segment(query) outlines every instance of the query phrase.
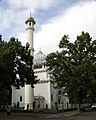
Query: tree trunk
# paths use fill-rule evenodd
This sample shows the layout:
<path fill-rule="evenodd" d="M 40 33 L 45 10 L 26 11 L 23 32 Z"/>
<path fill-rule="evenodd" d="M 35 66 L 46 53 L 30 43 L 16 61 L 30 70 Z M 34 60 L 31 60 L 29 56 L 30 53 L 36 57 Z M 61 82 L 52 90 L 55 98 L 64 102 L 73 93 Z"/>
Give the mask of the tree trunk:
<path fill-rule="evenodd" d="M 12 97 L 12 91 L 11 84 L 9 88 L 8 101 L 8 105 L 11 105 Z"/>

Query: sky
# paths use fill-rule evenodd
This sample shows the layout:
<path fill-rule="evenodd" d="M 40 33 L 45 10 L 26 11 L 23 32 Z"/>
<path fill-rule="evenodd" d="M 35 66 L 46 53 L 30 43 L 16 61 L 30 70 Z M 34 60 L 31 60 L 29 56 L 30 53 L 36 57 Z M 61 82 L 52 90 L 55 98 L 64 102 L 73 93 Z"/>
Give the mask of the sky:
<path fill-rule="evenodd" d="M 12 37 L 18 38 L 22 43 L 24 46 L 26 43 L 26 27 L 25 23 L 26 19 L 30 16 L 30 11 L 32 15 L 32 16 L 36 22 L 35 27 L 34 25 L 35 30 L 34 35 L 34 44 L 35 54 L 38 53 L 39 49 L 41 49 L 43 53 L 47 55 L 49 53 L 54 52 L 59 49 L 58 45 L 64 34 L 65 35 L 69 35 L 70 41 L 71 42 L 75 41 L 76 40 L 76 36 L 81 34 L 82 31 L 87 32 L 88 32 L 93 39 L 96 39 L 96 0 L 0 0 L 0 33 L 5 41 L 8 41 Z"/>

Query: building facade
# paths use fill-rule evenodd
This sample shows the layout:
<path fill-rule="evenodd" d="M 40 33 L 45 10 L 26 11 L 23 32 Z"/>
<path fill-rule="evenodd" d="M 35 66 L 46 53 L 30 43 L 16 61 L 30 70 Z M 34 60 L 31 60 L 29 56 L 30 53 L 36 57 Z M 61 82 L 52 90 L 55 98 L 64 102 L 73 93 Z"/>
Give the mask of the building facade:
<path fill-rule="evenodd" d="M 34 57 L 34 67 L 35 77 L 36 75 L 38 80 L 39 78 L 39 81 L 32 89 L 31 85 L 26 85 L 18 90 L 13 87 L 12 88 L 12 106 L 23 109 L 34 109 L 38 110 L 45 109 L 64 109 L 65 107 L 68 108 L 69 100 L 66 96 L 64 92 L 64 88 L 60 89 L 55 89 L 56 83 L 51 79 L 50 75 L 50 71 L 48 71 L 48 69 L 45 63 L 46 63 L 46 55 L 42 53 L 42 52 L 40 49 L 39 51 Z M 31 54 L 33 57 L 33 50 L 34 52 L 33 43 L 34 27 L 35 23 L 34 19 L 30 16 L 25 22 L 27 27 L 26 30 L 27 38 L 27 42 L 30 44 Z"/>

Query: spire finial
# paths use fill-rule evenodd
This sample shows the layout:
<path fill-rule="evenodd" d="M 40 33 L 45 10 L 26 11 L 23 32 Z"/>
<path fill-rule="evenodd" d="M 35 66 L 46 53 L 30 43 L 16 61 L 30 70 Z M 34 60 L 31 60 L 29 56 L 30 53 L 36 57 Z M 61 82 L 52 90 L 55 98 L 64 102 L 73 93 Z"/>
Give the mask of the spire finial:
<path fill-rule="evenodd" d="M 39 50 L 38 54 L 43 54 L 41 50 L 41 48 L 39 48 Z"/>
<path fill-rule="evenodd" d="M 30 11 L 30 19 L 32 17 L 32 13 Z"/>

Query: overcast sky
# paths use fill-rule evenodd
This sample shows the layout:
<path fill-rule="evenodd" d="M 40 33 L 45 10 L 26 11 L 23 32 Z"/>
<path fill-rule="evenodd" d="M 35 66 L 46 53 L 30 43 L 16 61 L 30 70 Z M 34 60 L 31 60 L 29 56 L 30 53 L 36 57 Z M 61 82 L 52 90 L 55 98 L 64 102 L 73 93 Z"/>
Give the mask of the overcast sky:
<path fill-rule="evenodd" d="M 34 40 L 34 44 L 35 54 L 39 51 L 40 47 L 44 54 L 45 54 L 58 50 L 58 46 L 59 42 L 64 34 L 69 35 L 70 39 L 70 41 L 74 41 L 75 40 L 77 35 L 80 35 L 82 31 L 89 32 L 91 36 L 94 39 L 96 39 L 96 0 L 0 0 L 0 34 L 2 34 L 4 40 L 8 40 L 13 36 L 19 39 L 24 45 L 26 42 L 26 33 L 25 29 L 26 29 L 25 21 L 30 15 L 30 11 L 32 14 L 32 18 L 33 16 L 36 22 L 35 27 Z"/>

